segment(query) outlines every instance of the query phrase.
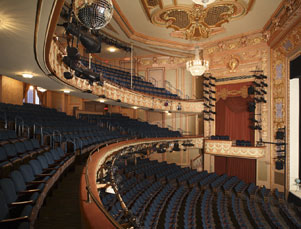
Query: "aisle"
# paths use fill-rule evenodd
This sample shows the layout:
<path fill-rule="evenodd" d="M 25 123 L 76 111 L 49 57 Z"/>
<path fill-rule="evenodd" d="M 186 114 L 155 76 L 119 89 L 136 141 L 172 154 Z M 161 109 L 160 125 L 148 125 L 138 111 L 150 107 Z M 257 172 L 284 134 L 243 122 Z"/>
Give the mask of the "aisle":
<path fill-rule="evenodd" d="M 70 228 L 74 229 L 78 229 L 82 228 L 81 222 L 79 194 L 79 190 L 80 178 L 83 167 L 83 165 L 75 165 L 75 169 L 70 171 L 58 182 L 57 187 L 53 189 L 52 195 L 47 197 L 46 201 L 46 205 L 41 208 L 39 216 L 35 224 L 35 228 L 40 229 L 45 229 L 62 228 L 66 229 Z"/>

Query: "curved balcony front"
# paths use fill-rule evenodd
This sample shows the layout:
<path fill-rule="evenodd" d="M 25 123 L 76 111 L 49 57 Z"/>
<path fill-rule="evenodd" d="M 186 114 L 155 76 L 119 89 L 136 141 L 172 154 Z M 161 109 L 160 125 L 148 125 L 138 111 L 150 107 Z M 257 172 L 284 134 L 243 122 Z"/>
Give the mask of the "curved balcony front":
<path fill-rule="evenodd" d="M 123 87 L 114 84 L 108 81 L 104 81 L 103 86 L 100 86 L 95 83 L 91 86 L 86 80 L 76 77 L 72 77 L 74 78 L 68 80 L 64 78 L 64 72 L 69 71 L 66 67 L 62 62 L 62 58 L 65 54 L 63 50 L 60 47 L 57 41 L 54 38 L 51 42 L 51 46 L 49 52 L 49 65 L 48 67 L 53 74 L 60 80 L 69 85 L 84 92 L 85 91 L 91 91 L 95 95 L 100 97 L 104 97 L 109 100 L 115 101 L 120 103 L 120 105 L 124 104 L 126 106 L 135 106 L 143 109 L 149 109 L 157 111 L 167 111 L 171 112 L 192 113 L 201 113 L 204 108 L 202 100 L 192 100 L 172 99 L 168 99 L 163 97 L 159 97 L 142 93 Z M 168 100 L 168 106 L 164 103 Z M 179 103 L 181 108 L 179 110 Z"/>
<path fill-rule="evenodd" d="M 93 151 L 91 153 L 87 161 L 86 167 L 83 171 L 81 179 L 80 188 L 80 197 L 82 214 L 85 220 L 86 225 L 90 228 L 122 228 L 105 209 L 103 205 L 99 196 L 98 190 L 98 186 L 96 181 L 98 177 L 98 173 L 105 163 L 107 159 L 115 155 L 115 153 L 125 148 L 129 147 L 133 147 L 146 144 L 161 143 L 175 141 L 190 141 L 194 145 L 193 148 L 203 148 L 203 138 L 199 137 L 182 137 L 180 138 L 162 138 L 140 139 L 135 139 L 121 142 L 109 145 L 101 149 L 97 148 Z"/>

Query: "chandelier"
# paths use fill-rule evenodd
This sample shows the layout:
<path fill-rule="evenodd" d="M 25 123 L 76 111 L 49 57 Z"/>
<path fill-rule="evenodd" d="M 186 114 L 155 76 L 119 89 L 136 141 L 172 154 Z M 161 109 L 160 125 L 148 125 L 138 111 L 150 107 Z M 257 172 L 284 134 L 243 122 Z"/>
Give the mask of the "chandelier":
<path fill-rule="evenodd" d="M 209 61 L 204 60 L 203 58 L 201 61 L 199 54 L 199 47 L 196 47 L 195 54 L 195 59 L 186 62 L 186 68 L 188 72 L 189 70 L 193 77 L 194 76 L 200 76 L 204 74 L 204 72 L 208 70 L 209 68 Z"/>
<path fill-rule="evenodd" d="M 203 5 L 205 9 L 206 7 L 208 7 L 206 6 L 213 3 L 217 0 L 191 0 L 196 4 Z"/>

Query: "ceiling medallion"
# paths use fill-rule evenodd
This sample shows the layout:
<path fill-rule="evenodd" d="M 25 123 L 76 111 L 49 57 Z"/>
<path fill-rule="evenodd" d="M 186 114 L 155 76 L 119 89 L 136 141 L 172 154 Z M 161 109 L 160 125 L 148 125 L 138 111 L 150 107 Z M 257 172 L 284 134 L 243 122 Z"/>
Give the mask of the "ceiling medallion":
<path fill-rule="evenodd" d="M 241 1 L 227 1 L 226 3 L 220 2 L 216 2 L 207 6 L 206 8 L 202 5 L 197 4 L 189 5 L 175 6 L 171 6 L 160 9 L 153 11 L 151 18 L 152 23 L 159 26 L 167 28 L 172 28 L 174 31 L 169 34 L 173 37 L 180 38 L 188 40 L 201 40 L 222 32 L 226 30 L 222 26 L 223 24 L 240 17 L 246 14 L 246 7 L 248 6 L 242 4 Z"/>

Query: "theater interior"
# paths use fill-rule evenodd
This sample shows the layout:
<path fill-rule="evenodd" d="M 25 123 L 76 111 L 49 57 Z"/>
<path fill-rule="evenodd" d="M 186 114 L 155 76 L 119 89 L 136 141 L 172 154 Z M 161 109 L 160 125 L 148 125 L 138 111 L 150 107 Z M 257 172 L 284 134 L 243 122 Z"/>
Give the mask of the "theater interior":
<path fill-rule="evenodd" d="M 300 136 L 301 92 L 301 0 L 23 0 L 1 0 L 0 8 L 0 228 L 18 229 L 39 228 L 95 228 L 99 229 L 124 228 L 192 228 L 301 228 L 301 169 Z"/>

